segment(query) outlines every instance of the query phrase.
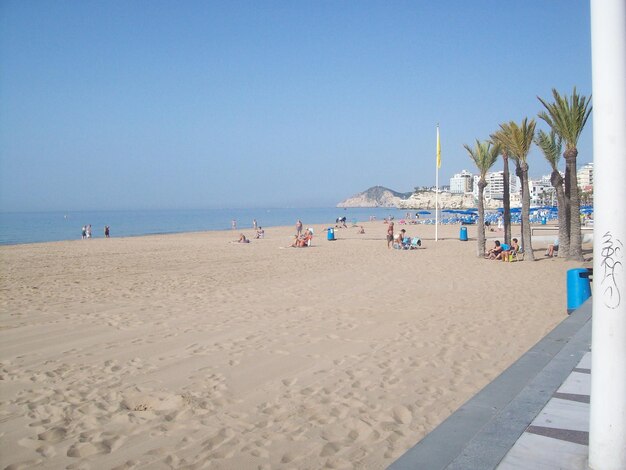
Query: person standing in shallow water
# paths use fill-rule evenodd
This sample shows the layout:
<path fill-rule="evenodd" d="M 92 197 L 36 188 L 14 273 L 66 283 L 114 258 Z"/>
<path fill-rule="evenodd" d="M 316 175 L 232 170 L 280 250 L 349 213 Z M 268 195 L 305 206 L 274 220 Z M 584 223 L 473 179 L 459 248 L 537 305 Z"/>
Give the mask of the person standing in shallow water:
<path fill-rule="evenodd" d="M 301 220 L 298 220 L 296 224 L 296 236 L 298 236 L 299 237 L 302 233 L 303 224 L 302 224 Z"/>

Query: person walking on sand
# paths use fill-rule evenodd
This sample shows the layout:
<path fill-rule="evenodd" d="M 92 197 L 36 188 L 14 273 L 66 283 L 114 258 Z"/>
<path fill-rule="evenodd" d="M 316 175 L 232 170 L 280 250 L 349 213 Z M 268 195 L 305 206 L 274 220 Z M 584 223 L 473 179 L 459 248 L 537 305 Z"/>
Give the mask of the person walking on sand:
<path fill-rule="evenodd" d="M 86 230 L 87 230 L 85 225 L 83 225 L 82 228 L 82 239 L 86 239 L 86 232 L 87 234 Z"/>
<path fill-rule="evenodd" d="M 253 219 L 253 229 L 256 230 L 257 230 L 257 220 L 255 219 Z"/>
<path fill-rule="evenodd" d="M 231 226 L 232 230 L 236 230 L 237 226 L 236 219 L 232 219 L 231 222 Z"/>
<path fill-rule="evenodd" d="M 302 231 L 303 225 L 301 221 L 302 220 L 298 220 L 296 224 L 296 236 L 299 237 L 302 235 Z"/>
<path fill-rule="evenodd" d="M 388 224 L 387 235 L 387 239 L 388 249 L 390 249 L 392 245 L 394 238 L 394 223 L 390 220 Z"/>
<path fill-rule="evenodd" d="M 105 225 L 104 230 L 105 239 L 110 237 L 110 229 L 108 225 Z"/>

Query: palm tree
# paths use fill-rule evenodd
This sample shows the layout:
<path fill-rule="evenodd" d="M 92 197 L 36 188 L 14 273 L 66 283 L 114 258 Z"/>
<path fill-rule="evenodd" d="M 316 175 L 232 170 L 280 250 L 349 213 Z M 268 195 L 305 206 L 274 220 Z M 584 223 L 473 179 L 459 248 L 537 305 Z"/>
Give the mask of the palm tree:
<path fill-rule="evenodd" d="M 569 253 L 569 228 L 569 202 L 565 194 L 563 182 L 563 178 L 558 170 L 558 166 L 562 150 L 562 140 L 553 130 L 549 134 L 540 129 L 535 139 L 535 143 L 541 150 L 552 168 L 551 179 L 551 183 L 555 190 L 557 196 L 559 229 L 559 257 L 567 257 Z"/>
<path fill-rule="evenodd" d="M 510 204 L 510 186 L 509 159 L 510 153 L 505 144 L 506 139 L 501 129 L 490 136 L 493 143 L 500 145 L 500 153 L 503 159 L 503 213 L 504 235 L 505 243 L 510 244 L 511 242 L 511 227 Z"/>
<path fill-rule="evenodd" d="M 513 158 L 515 159 L 521 181 L 522 211 L 521 216 L 522 247 L 529 260 L 533 261 L 534 257 L 531 240 L 530 221 L 530 197 L 528 179 L 528 168 L 527 157 L 534 138 L 536 124 L 534 120 L 529 120 L 525 117 L 519 126 L 513 121 L 500 125 L 502 135 L 505 140 L 505 144 Z"/>
<path fill-rule="evenodd" d="M 479 195 L 478 196 L 478 211 L 479 215 L 478 222 L 478 234 L 477 257 L 484 257 L 485 253 L 485 245 L 484 204 L 484 190 L 487 185 L 486 179 L 486 175 L 497 159 L 499 152 L 499 146 L 488 141 L 481 142 L 478 139 L 473 149 L 465 143 L 464 147 L 476 165 L 480 174 L 480 178 L 478 182 Z"/>
<path fill-rule="evenodd" d="M 539 117 L 545 121 L 565 143 L 565 150 L 563 154 L 566 162 L 565 185 L 565 191 L 569 198 L 569 205 L 570 213 L 569 220 L 570 228 L 569 232 L 570 236 L 568 258 L 583 261 L 579 192 L 577 181 L 577 142 L 592 110 L 591 97 L 587 98 L 582 95 L 578 95 L 575 86 L 571 98 L 566 95 L 561 96 L 556 89 L 552 90 L 554 102 L 550 104 L 538 97 L 545 110 L 539 113 Z"/>

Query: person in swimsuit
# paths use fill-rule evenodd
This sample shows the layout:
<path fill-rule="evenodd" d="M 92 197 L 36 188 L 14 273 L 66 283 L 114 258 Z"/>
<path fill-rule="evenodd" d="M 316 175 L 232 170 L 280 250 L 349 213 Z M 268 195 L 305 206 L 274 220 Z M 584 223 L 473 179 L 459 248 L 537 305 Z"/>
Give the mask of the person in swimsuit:
<path fill-rule="evenodd" d="M 387 240 L 388 248 L 391 248 L 394 238 L 394 223 L 390 220 L 388 224 L 387 235 Z"/>

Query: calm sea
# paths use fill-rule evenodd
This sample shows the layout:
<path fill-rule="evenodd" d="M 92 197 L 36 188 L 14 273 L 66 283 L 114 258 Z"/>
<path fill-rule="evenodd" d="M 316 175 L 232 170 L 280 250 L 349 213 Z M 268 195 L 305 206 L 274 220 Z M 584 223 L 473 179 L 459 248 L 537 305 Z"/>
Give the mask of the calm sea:
<path fill-rule="evenodd" d="M 82 225 L 92 224 L 92 235 L 95 239 L 104 237 L 104 226 L 109 225 L 111 237 L 119 237 L 215 230 L 227 230 L 231 228 L 231 220 L 236 219 L 238 229 L 251 229 L 254 218 L 263 227 L 295 225 L 296 220 L 301 219 L 304 225 L 323 224 L 333 225 L 337 217 L 346 216 L 349 222 L 367 221 L 373 216 L 380 220 L 390 216 L 400 219 L 405 217 L 407 211 L 388 208 L 303 208 L 281 208 L 277 209 L 217 209 L 195 210 L 144 210 L 120 211 L 45 212 L 0 213 L 0 245 L 43 242 L 80 239 Z"/>

